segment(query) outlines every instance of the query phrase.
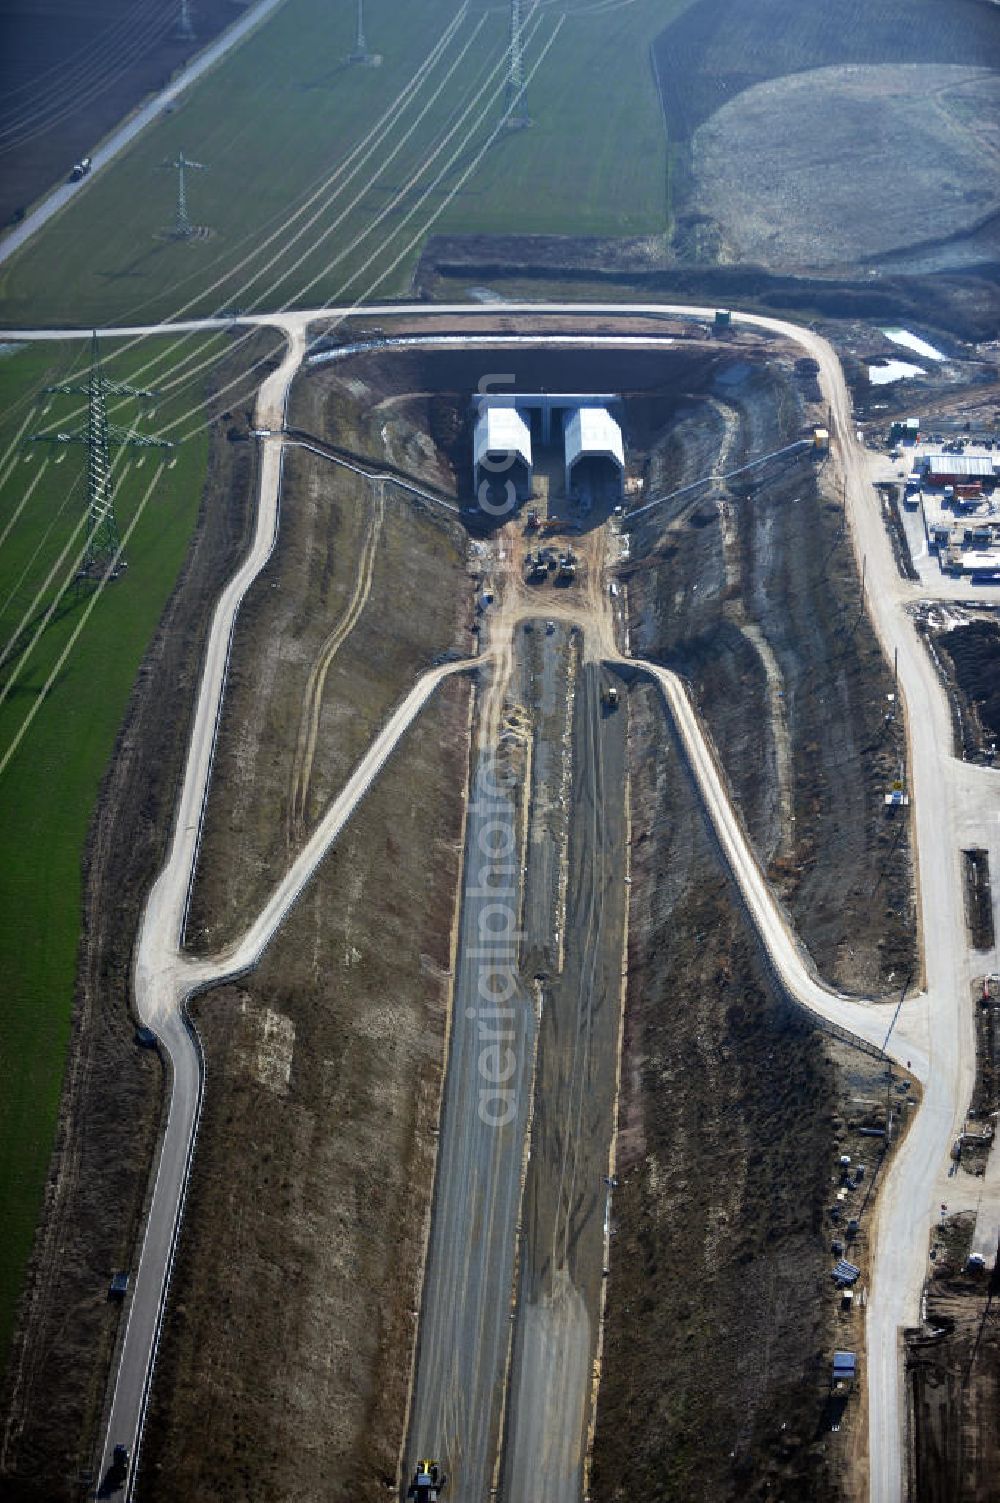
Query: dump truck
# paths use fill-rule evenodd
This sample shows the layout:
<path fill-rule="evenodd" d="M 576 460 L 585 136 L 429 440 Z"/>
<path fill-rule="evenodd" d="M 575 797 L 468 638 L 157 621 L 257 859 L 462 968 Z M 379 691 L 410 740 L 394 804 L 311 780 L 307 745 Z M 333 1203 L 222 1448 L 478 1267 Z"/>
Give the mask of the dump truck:
<path fill-rule="evenodd" d="M 611 713 L 617 709 L 619 705 L 619 692 L 616 686 L 612 685 L 605 688 L 602 693 L 602 705 L 606 713 Z"/>
<path fill-rule="evenodd" d="M 86 156 L 75 163 L 70 173 L 69 180 L 72 182 L 77 182 L 81 180 L 90 173 L 92 166 L 92 160 L 90 156 Z"/>
<path fill-rule="evenodd" d="M 447 1477 L 441 1474 L 438 1463 L 430 1459 L 424 1459 L 419 1462 L 406 1496 L 415 1503 L 437 1503 L 447 1483 Z"/>

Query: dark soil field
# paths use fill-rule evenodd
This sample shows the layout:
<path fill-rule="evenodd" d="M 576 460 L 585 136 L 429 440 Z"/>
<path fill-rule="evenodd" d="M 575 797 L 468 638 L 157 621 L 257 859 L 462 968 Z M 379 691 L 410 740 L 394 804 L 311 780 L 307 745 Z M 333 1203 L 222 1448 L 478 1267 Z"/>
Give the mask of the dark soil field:
<path fill-rule="evenodd" d="M 132 1264 L 163 1100 L 163 1076 L 158 1057 L 135 1047 L 129 1001 L 131 951 L 140 908 L 160 863 L 170 829 L 205 633 L 219 591 L 249 542 L 254 484 L 253 452 L 248 444 L 228 442 L 221 421 L 214 432 L 209 473 L 195 544 L 141 672 L 95 814 L 87 853 L 83 923 L 72 1037 L 63 1092 L 58 1139 L 2 1399 L 5 1421 L 0 1452 L 0 1491 L 5 1499 L 45 1503 L 75 1503 L 86 1487 L 120 1317 L 106 1295 L 111 1274 Z M 269 351 L 270 335 L 241 354 L 242 368 Z M 222 364 L 215 373 L 219 385 L 237 375 L 239 366 Z M 228 405 L 249 400 L 251 388 L 225 394 Z"/>
<path fill-rule="evenodd" d="M 418 293 L 446 302 L 469 295 L 470 289 L 487 287 L 507 298 L 542 299 L 556 297 L 586 301 L 650 301 L 708 304 L 771 312 L 792 319 L 857 320 L 876 325 L 891 322 L 918 326 L 968 340 L 994 339 L 1000 304 L 997 263 L 917 276 L 884 272 L 877 280 L 863 277 L 793 275 L 756 266 L 689 265 L 666 254 L 661 245 L 543 236 L 486 237 L 472 235 L 431 237 L 414 276 Z"/>
<path fill-rule="evenodd" d="M 140 1495 L 154 1503 L 205 1497 L 213 1502 L 290 1497 L 324 1503 L 377 1503 L 393 1484 L 402 1433 L 433 1165 L 451 959 L 450 939 L 460 856 L 468 684 L 452 681 L 427 709 L 381 777 L 255 973 L 244 984 L 209 994 L 196 1005 L 210 1083 L 142 1458 Z"/>
<path fill-rule="evenodd" d="M 191 9 L 196 41 L 177 37 L 178 0 L 0 0 L 0 226 L 8 223 L 48 189 L 66 179 L 75 161 L 88 153 L 149 94 L 165 86 L 184 63 L 241 14 L 245 7 L 236 0 L 199 0 Z"/>
<path fill-rule="evenodd" d="M 992 6 L 980 0 L 881 0 L 874 6 L 859 0 L 833 0 L 820 7 L 799 5 L 793 0 L 701 0 L 686 9 L 659 37 L 654 52 L 668 134 L 672 142 L 689 141 L 695 130 L 743 89 L 785 75 L 838 64 L 917 63 L 997 65 L 998 21 Z"/>
<path fill-rule="evenodd" d="M 659 696 L 645 686 L 630 691 L 633 851 L 628 988 L 607 1310 L 591 1495 L 597 1503 L 636 1497 L 711 1503 L 772 1497 L 821 1503 L 841 1497 L 861 1402 L 851 1398 L 840 1435 L 831 1433 L 829 1369 L 833 1346 L 863 1347 L 862 1317 L 841 1315 L 829 1283 L 830 1238 L 837 1234 L 826 1214 L 836 1182 L 840 1095 L 863 1093 L 874 1062 L 858 1056 L 860 1075 L 839 1070 L 821 1034 L 777 993 L 733 898 L 668 737 Z"/>
<path fill-rule="evenodd" d="M 975 730 L 979 732 L 974 738 L 982 749 L 1000 742 L 1000 623 L 979 619 L 937 635 L 934 642 L 938 652 L 950 661 L 963 710 L 974 718 Z"/>
<path fill-rule="evenodd" d="M 914 1439 L 912 1494 L 923 1503 L 991 1503 L 996 1498 L 1000 1461 L 1000 1275 L 994 1272 L 991 1304 L 986 1278 L 963 1277 L 957 1269 L 942 1266 L 940 1277 L 930 1280 L 925 1331 L 909 1336 L 906 1351 L 907 1381 Z"/>
<path fill-rule="evenodd" d="M 839 503 L 827 498 L 811 458 L 760 474 L 755 482 L 669 502 L 633 535 L 631 561 L 619 572 L 627 582 L 634 653 L 668 663 L 687 678 L 714 739 L 752 835 L 821 973 L 842 988 L 879 992 L 905 974 L 915 954 L 908 828 L 887 819 L 882 798 L 898 769 L 903 744 L 899 725 L 885 719 L 892 682 L 861 605 L 859 585 Z M 799 432 L 805 411 L 800 386 L 810 378 L 777 360 L 755 373 L 734 359 L 729 371 L 666 424 L 648 459 L 656 490 L 670 491 L 709 471 L 709 459 L 726 442 L 732 463 L 776 448 Z"/>
<path fill-rule="evenodd" d="M 465 538 L 456 524 L 418 509 L 394 487 L 379 488 L 307 452 L 293 452 L 286 458 L 282 496 L 281 542 L 247 598 L 237 624 L 187 932 L 192 948 L 213 952 L 238 935 L 252 919 L 393 708 L 441 653 L 465 649 L 473 588 L 465 573 Z M 315 744 L 307 745 L 312 723 Z"/>

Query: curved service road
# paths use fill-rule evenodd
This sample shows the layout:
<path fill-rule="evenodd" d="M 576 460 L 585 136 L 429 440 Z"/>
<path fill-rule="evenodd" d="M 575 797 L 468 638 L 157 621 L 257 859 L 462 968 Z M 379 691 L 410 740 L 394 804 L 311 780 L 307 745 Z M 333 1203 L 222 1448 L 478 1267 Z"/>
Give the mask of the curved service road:
<path fill-rule="evenodd" d="M 918 1323 L 929 1233 L 953 1141 L 969 1103 L 975 1060 L 969 992 L 972 972 L 965 927 L 958 835 L 968 844 L 970 828 L 988 848 L 997 805 L 998 775 L 954 760 L 947 700 L 906 608 L 929 593 L 900 580 L 868 477 L 865 452 L 857 440 L 843 373 L 833 348 L 817 334 L 776 318 L 734 312 L 734 321 L 796 343 L 819 363 L 819 381 L 830 410 L 835 462 L 843 473 L 847 519 L 857 556 L 865 559 L 870 615 L 888 658 L 898 653 L 898 682 L 906 708 L 925 989 L 903 1008 L 889 1053 L 909 1062 L 924 1084 L 923 1103 L 885 1178 L 877 1213 L 867 1327 L 870 1470 L 870 1495 L 874 1503 L 899 1503 L 904 1491 L 902 1377 L 899 1328 Z M 162 1040 L 174 1066 L 169 1127 L 161 1156 L 117 1380 L 105 1452 L 139 1434 L 198 1109 L 198 1055 L 181 1017 L 185 995 L 256 960 L 350 811 L 342 810 L 296 863 L 242 943 L 207 969 L 182 959 L 179 944 L 233 622 L 240 599 L 273 545 L 280 471 L 283 397 L 305 349 L 307 328 L 312 323 L 328 325 L 356 311 L 372 316 L 483 318 L 489 311 L 479 304 L 373 305 L 357 310 L 324 309 L 247 317 L 243 324 L 281 327 L 290 341 L 288 355 L 261 390 L 258 425 L 278 433 L 263 441 L 259 525 L 250 558 L 224 592 L 214 618 L 170 857 L 144 910 L 136 969 L 137 1007 Z M 838 996 L 819 984 L 764 880 L 687 699 L 676 680 L 655 665 L 643 665 L 658 680 L 730 867 L 783 985 L 807 1007 L 877 1043 L 887 1009 Z M 505 304 L 502 314 L 712 318 L 715 309 L 668 304 Z M 128 335 L 231 328 L 232 320 L 210 319 L 116 331 Z M 410 698 L 396 713 L 404 719 L 383 747 L 383 759 L 421 705 Z M 91 337 L 87 330 L 11 332 L 11 338 Z M 475 334 L 467 342 L 489 346 L 490 335 Z M 351 796 L 363 797 L 365 778 Z M 423 679 L 422 699 L 434 688 Z"/>

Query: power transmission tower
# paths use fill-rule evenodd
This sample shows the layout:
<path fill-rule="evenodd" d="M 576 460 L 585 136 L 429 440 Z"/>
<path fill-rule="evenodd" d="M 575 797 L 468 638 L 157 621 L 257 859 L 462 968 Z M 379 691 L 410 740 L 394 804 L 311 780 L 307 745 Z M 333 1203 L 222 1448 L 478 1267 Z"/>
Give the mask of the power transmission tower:
<path fill-rule="evenodd" d="M 188 214 L 187 201 L 186 174 L 188 169 L 205 170 L 205 165 L 185 157 L 183 151 L 179 151 L 177 159 L 163 163 L 162 168 L 166 170 L 176 170 L 178 174 L 178 194 L 174 225 L 166 233 L 169 238 L 184 240 L 192 238 L 199 233 L 199 227 L 193 225 Z"/>
<path fill-rule="evenodd" d="M 110 456 L 111 446 L 172 448 L 172 442 L 118 426 L 108 421 L 107 402 L 108 396 L 128 396 L 140 399 L 153 397 L 154 393 L 111 380 L 106 376 L 100 358 L 98 338 L 95 330 L 92 339 L 89 381 L 86 385 L 65 383 L 45 388 L 47 393 L 84 394 L 90 399 L 86 427 L 69 432 L 40 433 L 32 436 L 32 441 L 84 445 L 88 448 L 87 479 L 88 530 L 86 550 L 80 577 L 96 578 L 105 574 L 116 558 L 115 575 L 125 567 L 125 560 L 119 556 L 120 536 L 114 509 L 114 492 Z"/>
<path fill-rule="evenodd" d="M 356 27 L 356 36 L 354 49 L 348 56 L 349 63 L 371 66 L 380 61 L 378 57 L 368 52 L 364 24 L 364 0 L 357 0 Z"/>
<path fill-rule="evenodd" d="M 507 83 L 506 124 L 509 128 L 524 128 L 532 123 L 525 108 L 524 94 L 525 90 L 523 65 L 521 0 L 511 0 L 511 11 L 508 79 Z"/>
<path fill-rule="evenodd" d="M 192 11 L 190 0 L 180 0 L 180 6 L 176 34 L 178 39 L 186 41 L 195 40 L 196 36 L 191 19 Z"/>

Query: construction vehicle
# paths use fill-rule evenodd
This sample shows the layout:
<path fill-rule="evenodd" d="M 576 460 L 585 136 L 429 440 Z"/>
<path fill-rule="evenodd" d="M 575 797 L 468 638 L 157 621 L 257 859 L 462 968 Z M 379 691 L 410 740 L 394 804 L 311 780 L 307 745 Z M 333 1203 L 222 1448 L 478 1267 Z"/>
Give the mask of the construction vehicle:
<path fill-rule="evenodd" d="M 612 685 L 607 687 L 602 691 L 601 702 L 606 713 L 612 713 L 619 707 L 619 692 L 616 686 Z"/>
<path fill-rule="evenodd" d="M 419 1462 L 408 1490 L 406 1497 L 414 1503 L 436 1503 L 447 1483 L 447 1478 L 441 1474 L 437 1461 L 425 1459 Z"/>
<path fill-rule="evenodd" d="M 529 532 L 537 530 L 539 526 L 539 514 L 536 508 L 530 508 L 527 513 L 525 527 L 525 531 Z"/>
<path fill-rule="evenodd" d="M 540 536 L 544 536 L 550 533 L 559 531 L 574 532 L 580 532 L 580 523 L 564 520 L 554 516 L 541 521 L 538 528 Z"/>
<path fill-rule="evenodd" d="M 71 171 L 69 179 L 72 182 L 77 182 L 81 180 L 90 173 L 92 166 L 92 160 L 90 156 L 86 156 L 75 163 Z"/>
<path fill-rule="evenodd" d="M 576 575 L 576 563 L 575 556 L 569 552 L 559 556 L 556 578 L 557 582 L 566 583 L 572 582 Z"/>

